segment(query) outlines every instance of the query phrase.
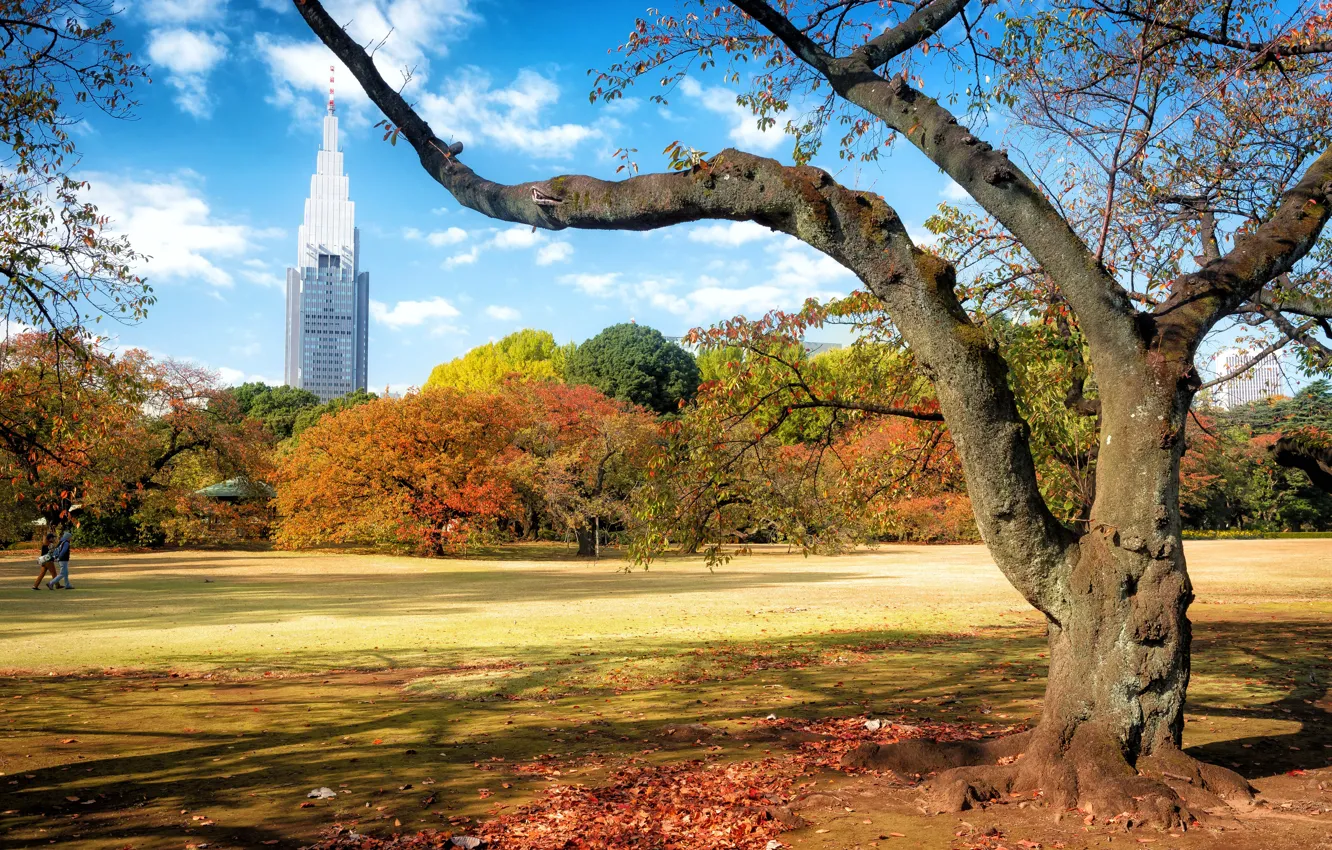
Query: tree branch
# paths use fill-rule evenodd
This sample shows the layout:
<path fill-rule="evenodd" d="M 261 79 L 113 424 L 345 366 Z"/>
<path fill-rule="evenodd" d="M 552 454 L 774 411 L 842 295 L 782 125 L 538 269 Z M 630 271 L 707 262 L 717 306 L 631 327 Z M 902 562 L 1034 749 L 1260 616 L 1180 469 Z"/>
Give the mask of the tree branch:
<path fill-rule="evenodd" d="M 1197 272 L 1179 278 L 1172 288 L 1171 295 L 1155 309 L 1163 346 L 1182 346 L 1190 352 L 1213 325 L 1271 282 L 1287 272 L 1312 249 L 1332 213 L 1332 147 L 1309 166 L 1301 180 L 1284 197 L 1271 218 L 1252 231 L 1237 238 L 1231 251 L 1207 264 Z"/>
<path fill-rule="evenodd" d="M 1220 33 L 1210 33 L 1193 27 L 1184 22 L 1164 20 L 1135 11 L 1126 3 L 1117 3 L 1112 6 L 1105 3 L 1097 3 L 1104 11 L 1121 16 L 1138 23 L 1147 24 L 1182 35 L 1193 40 L 1255 54 L 1262 59 L 1278 60 L 1283 58 L 1327 54 L 1332 53 L 1332 41 L 1311 42 L 1303 45 L 1297 44 L 1281 45 L 1276 41 L 1260 42 L 1233 38 L 1228 35 L 1230 2 L 1225 4 Z"/>
<path fill-rule="evenodd" d="M 1253 355 L 1244 364 L 1228 373 L 1200 385 L 1197 390 L 1204 390 L 1227 382 L 1236 378 L 1252 369 L 1265 358 L 1285 347 L 1294 338 L 1288 335 L 1265 347 Z"/>
<path fill-rule="evenodd" d="M 904 79 L 885 80 L 863 62 L 841 61 L 829 79 L 840 95 L 880 118 L 905 137 L 968 192 L 971 197 L 1015 236 L 1059 287 L 1082 322 L 1097 368 L 1111 372 L 1128 362 L 1125 353 L 1140 350 L 1141 342 L 1134 320 L 1136 313 L 1125 290 L 1117 283 L 1030 178 L 1002 152 L 977 138 L 938 102 L 909 86 Z"/>

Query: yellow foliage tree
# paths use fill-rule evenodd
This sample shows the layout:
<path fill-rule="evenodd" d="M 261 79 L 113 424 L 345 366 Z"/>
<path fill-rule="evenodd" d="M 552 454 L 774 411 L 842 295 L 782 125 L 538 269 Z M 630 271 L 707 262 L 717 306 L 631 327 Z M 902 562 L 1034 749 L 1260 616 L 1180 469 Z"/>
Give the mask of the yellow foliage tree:
<path fill-rule="evenodd" d="M 564 363 L 572 345 L 560 347 L 550 332 L 525 328 L 494 342 L 471 349 L 463 356 L 436 366 L 425 384 L 425 389 L 447 387 L 462 390 L 483 390 L 496 387 L 512 377 L 527 381 L 562 380 Z"/>

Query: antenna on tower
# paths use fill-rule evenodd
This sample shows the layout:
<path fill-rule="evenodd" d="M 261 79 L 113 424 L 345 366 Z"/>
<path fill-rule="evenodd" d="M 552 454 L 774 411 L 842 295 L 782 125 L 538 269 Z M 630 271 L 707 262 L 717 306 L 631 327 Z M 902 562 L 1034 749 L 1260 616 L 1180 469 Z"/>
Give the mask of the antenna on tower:
<path fill-rule="evenodd" d="M 332 115 L 335 114 L 334 91 L 334 66 L 330 66 L 329 92 L 328 107 L 328 114 Z"/>

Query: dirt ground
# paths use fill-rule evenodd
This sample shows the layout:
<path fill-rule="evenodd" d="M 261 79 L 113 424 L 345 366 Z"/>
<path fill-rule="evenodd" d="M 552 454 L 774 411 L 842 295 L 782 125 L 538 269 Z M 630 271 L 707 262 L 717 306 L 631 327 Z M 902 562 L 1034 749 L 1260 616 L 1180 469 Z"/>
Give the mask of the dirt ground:
<path fill-rule="evenodd" d="M 694 789 L 669 799 L 683 815 L 746 818 L 753 806 L 726 789 L 760 793 L 804 823 L 785 830 L 768 815 L 745 839 L 708 839 L 682 825 L 678 847 L 764 846 L 769 832 L 785 846 L 817 848 L 1083 848 L 1120 847 L 1332 850 L 1332 540 L 1194 542 L 1186 547 L 1196 591 L 1194 672 L 1184 741 L 1191 754 L 1239 770 L 1263 792 L 1256 806 L 1213 813 L 1190 831 L 1173 834 L 1095 820 L 1018 798 L 978 811 L 932 816 L 920 812 L 920 790 L 885 776 L 836 770 L 838 748 L 887 734 L 998 734 L 1034 720 L 1045 681 L 1041 622 L 1006 584 L 981 547 L 890 547 L 830 559 L 764 551 L 710 574 L 694 561 L 672 561 L 627 575 L 613 559 L 594 564 L 570 558 L 558 548 L 513 547 L 485 559 L 427 560 L 350 555 L 194 552 L 76 556 L 72 592 L 30 591 L 35 569 L 28 554 L 0 553 L 0 848 L 296 847 L 311 844 L 336 823 L 378 838 L 430 829 L 463 834 L 499 817 L 521 823 L 588 818 L 578 829 L 595 847 L 598 831 L 579 785 L 608 801 L 627 787 Z M 885 721 L 878 734 L 863 729 L 870 716 Z M 612 819 L 633 817 L 632 806 L 612 810 Z M 308 799 L 321 786 L 336 796 Z"/>

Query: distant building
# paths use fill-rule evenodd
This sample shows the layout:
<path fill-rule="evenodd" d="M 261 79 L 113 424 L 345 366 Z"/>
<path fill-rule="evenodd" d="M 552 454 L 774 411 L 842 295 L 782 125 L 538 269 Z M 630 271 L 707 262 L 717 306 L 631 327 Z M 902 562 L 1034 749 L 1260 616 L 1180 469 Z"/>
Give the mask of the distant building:
<path fill-rule="evenodd" d="M 314 392 L 324 402 L 367 387 L 368 299 L 369 274 L 359 269 L 359 230 L 355 227 L 353 202 L 349 198 L 349 179 L 343 172 L 343 155 L 338 146 L 338 122 L 335 112 L 330 78 L 329 108 L 323 120 L 323 136 L 298 238 L 296 267 L 287 269 L 286 304 L 286 355 L 284 375 L 285 384 Z"/>
<path fill-rule="evenodd" d="M 1267 355 L 1246 371 L 1210 389 L 1212 402 L 1218 407 L 1228 410 L 1241 405 L 1282 394 L 1281 360 L 1277 352 Z M 1231 374 L 1244 367 L 1256 353 L 1242 349 L 1232 348 L 1220 351 L 1212 358 L 1211 365 L 1214 375 L 1218 378 Z"/>

